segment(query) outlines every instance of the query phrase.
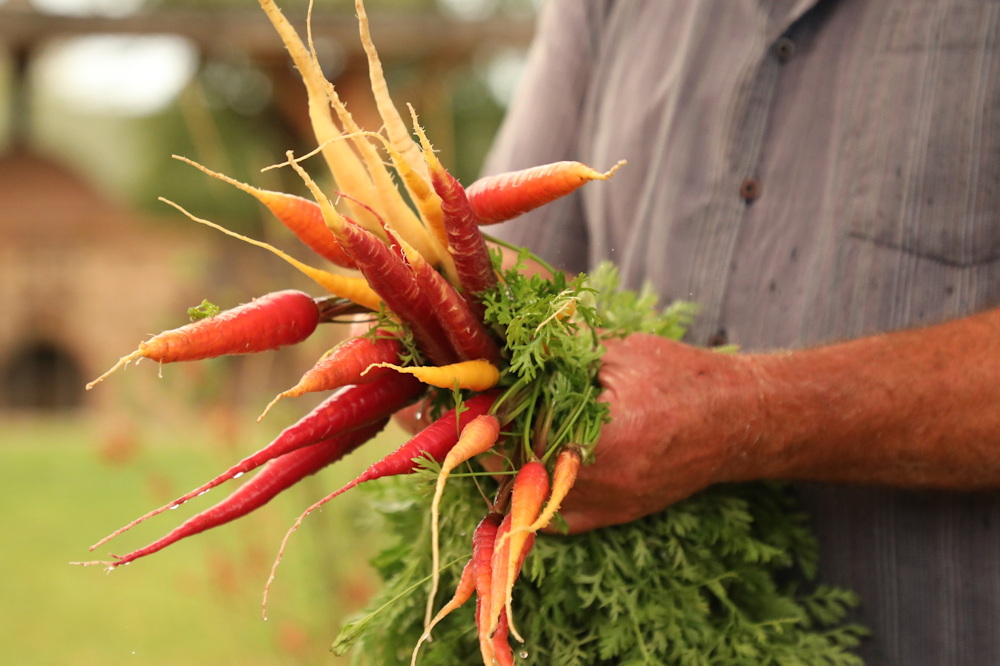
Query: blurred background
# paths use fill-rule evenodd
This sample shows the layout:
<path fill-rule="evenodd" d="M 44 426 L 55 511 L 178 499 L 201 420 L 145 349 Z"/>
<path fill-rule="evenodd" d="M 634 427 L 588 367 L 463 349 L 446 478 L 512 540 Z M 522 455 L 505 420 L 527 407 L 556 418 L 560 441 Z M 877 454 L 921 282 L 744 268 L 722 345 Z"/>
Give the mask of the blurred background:
<path fill-rule="evenodd" d="M 343 326 L 327 325 L 303 345 L 271 354 L 160 367 L 149 361 L 120 371 L 89 393 L 82 387 L 150 335 L 187 322 L 186 309 L 206 298 L 226 309 L 273 290 L 295 287 L 317 294 L 317 289 L 272 255 L 189 221 L 156 199 L 165 196 L 197 214 L 316 263 L 252 198 L 171 158 L 176 153 L 260 187 L 300 193 L 301 185 L 288 169 L 260 170 L 283 160 L 286 149 L 304 153 L 315 146 L 305 116 L 304 90 L 277 37 L 255 0 L 0 0 L 0 413 L 0 503 L 4 508 L 0 585 L 0 638 L 6 664 L 339 664 L 327 650 L 344 617 L 362 608 L 376 584 L 367 562 L 380 543 L 363 493 L 348 494 L 311 518 L 293 540 L 273 589 L 268 621 L 261 620 L 260 595 L 279 541 L 299 512 L 400 442 L 395 430 L 344 462 L 311 478 L 245 519 L 185 541 L 113 574 L 67 564 L 142 547 L 209 503 L 198 501 L 158 517 L 90 554 L 87 546 L 133 518 L 185 492 L 260 447 L 323 398 L 285 400 L 259 425 L 255 415 L 343 335 Z M 372 32 L 396 103 L 413 103 L 445 163 L 466 183 L 474 179 L 519 77 L 539 0 L 367 0 Z M 361 125 L 378 130 L 351 0 L 315 0 L 313 30 L 322 66 Z M 304 27 L 306 0 L 278 2 L 299 29 Z"/>

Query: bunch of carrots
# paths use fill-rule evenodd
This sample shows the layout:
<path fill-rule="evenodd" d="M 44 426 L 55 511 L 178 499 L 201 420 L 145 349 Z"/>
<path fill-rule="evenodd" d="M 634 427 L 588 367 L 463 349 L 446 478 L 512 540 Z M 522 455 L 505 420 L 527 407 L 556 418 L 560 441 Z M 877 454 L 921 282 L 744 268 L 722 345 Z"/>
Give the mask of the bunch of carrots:
<path fill-rule="evenodd" d="M 329 351 L 291 388 L 276 396 L 261 417 L 279 400 L 321 390 L 334 393 L 267 445 L 200 487 L 140 517 L 96 543 L 93 550 L 137 524 L 260 467 L 259 472 L 228 497 L 147 546 L 99 564 L 114 568 L 158 551 L 182 539 L 246 515 L 298 481 L 345 456 L 376 435 L 396 411 L 422 400 L 433 403 L 438 419 L 348 484 L 309 507 L 285 536 L 275 567 L 291 535 L 308 513 L 359 483 L 414 472 L 425 458 L 440 465 L 432 508 L 434 566 L 423 641 L 442 618 L 475 595 L 477 630 L 484 664 L 512 664 L 511 638 L 522 640 L 513 621 L 513 587 L 537 532 L 550 524 L 591 452 L 606 414 L 595 398 L 597 362 L 585 361 L 583 384 L 545 373 L 545 358 L 531 369 L 510 350 L 507 327 L 518 318 L 497 304 L 520 299 L 529 310 L 535 303 L 513 288 L 512 273 L 501 270 L 501 252 L 492 252 L 481 227 L 510 219 L 567 194 L 590 181 L 608 179 L 619 165 L 604 173 L 577 162 L 562 162 L 481 179 L 466 188 L 444 168 L 410 108 L 412 123 L 405 122 L 391 99 L 371 37 L 362 0 L 356 0 L 361 40 L 368 57 L 372 88 L 385 133 L 367 132 L 358 127 L 319 67 L 309 34 L 304 42 L 272 0 L 259 0 L 303 77 L 318 149 L 302 158 L 289 153 L 283 165 L 298 172 L 313 199 L 255 188 L 193 162 L 184 161 L 251 194 L 320 258 L 354 274 L 310 266 L 258 240 L 243 239 L 278 254 L 331 294 L 320 298 L 293 289 L 271 293 L 238 307 L 153 336 L 88 385 L 88 389 L 131 362 L 146 358 L 161 364 L 259 352 L 297 344 L 343 312 L 372 312 L 378 323 L 367 334 L 347 340 Z M 485 514 L 471 539 L 471 555 L 452 598 L 435 613 L 439 571 L 437 515 L 448 476 L 468 461 L 493 450 L 505 460 L 495 492 L 485 502 Z M 543 327 L 584 342 L 599 359 L 600 343 L 593 314 L 578 305 L 580 289 L 558 279 L 533 278 L 522 283 L 549 296 L 533 335 L 544 338 Z M 324 158 L 335 187 L 325 193 L 302 165 L 313 154 Z M 165 200 L 196 221 L 236 235 Z M 554 338 L 540 347 L 551 356 L 561 354 Z"/>

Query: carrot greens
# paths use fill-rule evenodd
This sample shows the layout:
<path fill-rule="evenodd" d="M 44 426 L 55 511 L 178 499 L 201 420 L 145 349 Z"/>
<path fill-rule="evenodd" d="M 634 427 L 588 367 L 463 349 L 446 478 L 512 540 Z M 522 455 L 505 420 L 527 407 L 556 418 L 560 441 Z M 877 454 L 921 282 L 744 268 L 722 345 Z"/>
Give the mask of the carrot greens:
<path fill-rule="evenodd" d="M 517 623 L 527 642 L 514 649 L 529 655 L 524 663 L 608 666 L 615 664 L 706 664 L 747 665 L 790 663 L 854 666 L 862 663 L 852 651 L 865 630 L 844 620 L 858 598 L 850 591 L 814 584 L 818 549 L 807 522 L 788 493 L 778 484 L 750 484 L 712 488 L 659 513 L 634 522 L 572 537 L 539 534 L 519 580 L 515 600 L 522 610 Z M 341 655 L 349 649 L 360 664 L 404 663 L 423 631 L 424 576 L 430 565 L 427 517 L 429 498 L 415 491 L 411 482 L 398 479 L 367 489 L 382 522 L 373 528 L 392 535 L 392 543 L 372 561 L 385 584 L 370 606 L 378 615 L 359 614 L 333 643 L 334 652 Z M 481 500 L 470 478 L 452 477 L 441 514 L 442 561 L 464 563 L 468 557 L 468 541 L 483 513 Z M 482 663 L 470 603 L 454 611 L 434 628 L 434 640 L 421 646 L 421 664 Z M 462 564 L 442 569 L 441 589 L 454 590 L 462 572 Z M 435 477 L 430 473 L 420 477 L 424 487 L 432 487 Z M 364 632 L 350 631 L 364 621 Z"/>

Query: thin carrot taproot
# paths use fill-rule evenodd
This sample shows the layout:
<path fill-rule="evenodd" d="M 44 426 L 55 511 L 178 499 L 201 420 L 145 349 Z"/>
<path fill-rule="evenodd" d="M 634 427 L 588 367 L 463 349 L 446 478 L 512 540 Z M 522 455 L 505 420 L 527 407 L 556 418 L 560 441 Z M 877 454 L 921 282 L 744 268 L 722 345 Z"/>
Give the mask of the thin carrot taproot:
<path fill-rule="evenodd" d="M 606 172 L 600 172 L 578 161 L 562 161 L 499 174 L 482 177 L 465 188 L 468 202 L 479 224 L 489 225 L 507 221 L 571 193 L 591 181 L 609 179 L 625 163 L 623 159 Z"/>
<path fill-rule="evenodd" d="M 364 278 L 341 275 L 313 267 L 264 242 L 244 236 L 208 220 L 196 216 L 178 204 L 160 196 L 159 200 L 177 209 L 191 220 L 222 232 L 228 235 L 269 251 L 281 258 L 335 296 L 343 297 L 372 311 L 378 311 L 381 307 L 381 299 Z"/>
<path fill-rule="evenodd" d="M 366 383 L 374 380 L 390 371 L 387 367 L 382 373 L 379 368 L 371 368 L 375 364 L 398 360 L 402 347 L 397 337 L 391 336 L 372 339 L 366 336 L 360 336 L 342 342 L 324 355 L 317 363 L 302 376 L 295 386 L 280 393 L 269 403 L 257 420 L 261 421 L 279 400 L 290 397 L 297 397 L 310 392 L 327 391 L 351 384 Z"/>
<path fill-rule="evenodd" d="M 463 187 L 454 176 L 450 174 L 437 157 L 431 144 L 417 121 L 416 115 L 411 106 L 415 130 L 421 143 L 430 174 L 431 184 L 442 201 L 443 220 L 448 239 L 448 248 L 454 261 L 461 285 L 467 298 L 474 300 L 477 295 L 495 286 L 497 281 L 487 245 L 470 206 Z"/>
<path fill-rule="evenodd" d="M 254 353 L 271 350 L 301 342 L 314 332 L 319 322 L 319 310 L 311 295 L 295 290 L 284 290 L 271 293 L 216 315 L 195 321 L 174 329 L 163 332 L 140 344 L 136 350 L 120 359 L 112 368 L 85 386 L 89 390 L 120 368 L 137 359 L 146 358 L 162 363 L 201 360 L 226 355 Z"/>
<path fill-rule="evenodd" d="M 253 196 L 262 204 L 288 229 L 304 244 L 315 253 L 334 264 L 344 268 L 353 269 L 357 266 L 343 251 L 332 232 L 325 224 L 319 205 L 306 198 L 281 192 L 261 189 L 210 169 L 194 160 L 174 154 L 173 158 L 186 163 L 200 170 L 206 174 L 229 184 Z"/>
<path fill-rule="evenodd" d="M 138 524 L 163 512 L 181 505 L 227 481 L 238 477 L 280 456 L 316 443 L 339 433 L 361 428 L 390 415 L 414 401 L 423 390 L 423 384 L 408 375 L 391 374 L 367 384 L 350 386 L 327 399 L 294 424 L 287 427 L 267 445 L 201 486 L 170 502 L 139 517 L 95 543 L 90 549 L 95 549 Z"/>
<path fill-rule="evenodd" d="M 471 598 L 475 591 L 474 564 L 471 558 L 464 567 L 455 591 L 452 597 L 438 612 L 423 632 L 414 648 L 411 659 L 411 666 L 416 666 L 420 646 L 428 639 L 433 628 L 453 611 L 460 607 Z"/>
<path fill-rule="evenodd" d="M 439 507 L 447 479 L 454 469 L 464 462 L 491 449 L 496 444 L 500 430 L 500 423 L 496 416 L 489 414 L 483 414 L 475 418 L 465 426 L 457 443 L 448 453 L 442 462 L 431 506 L 432 531 L 432 584 L 428 599 L 425 621 L 425 626 L 429 623 L 432 615 L 434 602 L 440 578 Z"/>
<path fill-rule="evenodd" d="M 511 606 L 512 592 L 519 568 L 525 554 L 525 544 L 535 536 L 522 528 L 530 525 L 536 520 L 549 493 L 550 485 L 549 476 L 544 464 L 536 459 L 526 463 L 519 469 L 514 481 L 511 501 L 509 534 L 501 539 L 502 546 L 494 552 L 494 585 L 492 590 L 489 629 L 491 633 L 495 631 L 502 611 L 506 609 L 510 633 L 521 642 L 523 642 L 514 625 Z M 506 559 L 497 558 L 497 553 L 503 552 Z M 497 571 L 503 572 L 499 576 Z"/>
<path fill-rule="evenodd" d="M 397 372 L 411 374 L 425 384 L 445 389 L 452 388 L 465 389 L 475 391 L 483 391 L 494 387 L 500 379 L 500 372 L 498 368 L 488 361 L 479 359 L 438 366 L 403 366 L 387 362 L 372 363 L 368 369 L 388 368 Z"/>
<path fill-rule="evenodd" d="M 183 539 L 233 521 L 264 505 L 281 492 L 306 477 L 331 464 L 373 437 L 384 427 L 388 419 L 384 418 L 363 428 L 343 433 L 309 446 L 290 452 L 270 461 L 251 479 L 218 504 L 192 517 L 163 537 L 144 547 L 109 561 L 86 562 L 82 564 L 102 564 L 115 568 L 152 554 Z"/>

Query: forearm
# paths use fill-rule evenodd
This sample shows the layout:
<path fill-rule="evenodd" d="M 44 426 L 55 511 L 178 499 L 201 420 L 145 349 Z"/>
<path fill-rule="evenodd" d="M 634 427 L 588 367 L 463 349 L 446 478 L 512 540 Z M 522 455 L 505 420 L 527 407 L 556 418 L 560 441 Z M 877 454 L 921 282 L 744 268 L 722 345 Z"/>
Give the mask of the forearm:
<path fill-rule="evenodd" d="M 937 326 L 870 337 L 814 349 L 748 357 L 757 373 L 762 413 L 754 428 L 758 436 L 747 450 L 758 476 L 804 480 L 875 483 L 904 486 L 964 489 L 1000 487 L 1000 309 Z"/>

